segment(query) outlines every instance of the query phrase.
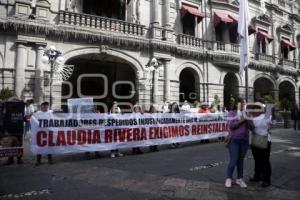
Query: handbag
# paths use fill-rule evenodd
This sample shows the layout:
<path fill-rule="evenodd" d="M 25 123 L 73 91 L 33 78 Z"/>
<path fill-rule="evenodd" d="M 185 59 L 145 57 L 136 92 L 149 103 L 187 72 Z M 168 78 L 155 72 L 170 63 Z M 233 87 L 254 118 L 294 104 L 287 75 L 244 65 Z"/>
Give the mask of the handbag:
<path fill-rule="evenodd" d="M 227 136 L 224 141 L 224 144 L 226 148 L 228 148 L 231 141 L 231 137 Z"/>
<path fill-rule="evenodd" d="M 251 145 L 258 148 L 263 149 L 267 149 L 268 145 L 268 138 L 267 134 L 266 136 L 256 134 L 252 134 Z"/>

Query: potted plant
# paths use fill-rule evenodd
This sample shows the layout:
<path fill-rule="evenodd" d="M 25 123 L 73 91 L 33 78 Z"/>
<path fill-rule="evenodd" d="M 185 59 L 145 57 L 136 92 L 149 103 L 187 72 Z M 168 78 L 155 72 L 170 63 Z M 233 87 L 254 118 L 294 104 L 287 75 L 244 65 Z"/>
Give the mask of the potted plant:
<path fill-rule="evenodd" d="M 290 110 L 292 105 L 290 104 L 292 104 L 289 100 L 285 98 L 280 101 L 280 106 L 282 110 L 280 111 L 279 111 L 282 116 L 284 124 L 284 128 L 290 128 L 291 112 Z"/>

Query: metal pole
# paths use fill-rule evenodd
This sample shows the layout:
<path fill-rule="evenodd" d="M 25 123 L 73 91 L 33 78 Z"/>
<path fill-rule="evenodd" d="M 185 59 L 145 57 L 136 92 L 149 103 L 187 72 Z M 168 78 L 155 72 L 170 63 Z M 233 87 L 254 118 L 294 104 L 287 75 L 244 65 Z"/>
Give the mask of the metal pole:
<path fill-rule="evenodd" d="M 50 68 L 51 66 L 50 71 L 50 110 L 52 110 L 52 87 L 53 73 L 53 68 L 54 62 L 52 61 L 50 61 Z"/>
<path fill-rule="evenodd" d="M 245 99 L 247 103 L 249 98 L 247 97 L 249 97 L 248 94 L 249 91 L 247 90 L 249 89 L 248 86 L 248 66 L 246 66 L 245 69 Z"/>

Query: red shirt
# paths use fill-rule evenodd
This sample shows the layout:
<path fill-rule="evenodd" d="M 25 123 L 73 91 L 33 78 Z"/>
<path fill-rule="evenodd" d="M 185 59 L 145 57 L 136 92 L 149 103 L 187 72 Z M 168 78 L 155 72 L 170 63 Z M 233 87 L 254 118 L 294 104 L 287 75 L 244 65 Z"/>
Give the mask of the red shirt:
<path fill-rule="evenodd" d="M 197 112 L 200 113 L 209 113 L 210 112 L 208 108 L 204 107 L 200 107 L 199 111 Z"/>

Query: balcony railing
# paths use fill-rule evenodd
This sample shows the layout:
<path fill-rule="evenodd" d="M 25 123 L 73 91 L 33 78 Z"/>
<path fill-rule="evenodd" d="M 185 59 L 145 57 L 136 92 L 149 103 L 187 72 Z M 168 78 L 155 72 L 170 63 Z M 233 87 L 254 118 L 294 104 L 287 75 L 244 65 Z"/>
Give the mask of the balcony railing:
<path fill-rule="evenodd" d="M 255 60 L 264 61 L 270 62 L 274 63 L 275 59 L 272 55 L 268 55 L 259 53 L 256 53 L 255 56 Z"/>
<path fill-rule="evenodd" d="M 234 44 L 232 43 L 230 44 L 231 48 L 231 52 L 239 53 L 240 45 L 238 44 Z"/>
<path fill-rule="evenodd" d="M 220 51 L 225 51 L 225 43 L 223 42 L 216 41 L 215 44 L 215 48 L 213 49 Z"/>
<path fill-rule="evenodd" d="M 139 36 L 143 36 L 145 33 L 145 26 L 138 24 L 130 23 L 125 21 L 114 19 L 99 16 L 91 15 L 80 13 L 75 13 L 64 11 L 60 11 L 59 16 L 59 23 L 61 24 L 72 25 L 81 27 L 98 29 L 108 31 L 116 32 L 133 35 Z"/>
<path fill-rule="evenodd" d="M 296 67 L 296 62 L 291 60 L 285 59 L 280 59 L 279 61 L 279 65 L 285 66 Z"/>
<path fill-rule="evenodd" d="M 213 49 L 217 51 L 224 51 L 234 53 L 239 53 L 240 46 L 239 44 L 229 43 L 222 42 L 218 41 L 214 41 L 216 42 L 213 42 L 214 46 Z"/>
<path fill-rule="evenodd" d="M 203 40 L 199 38 L 193 36 L 181 34 L 180 33 L 177 37 L 178 43 L 181 45 L 189 46 L 198 47 L 202 47 L 203 45 Z"/>

